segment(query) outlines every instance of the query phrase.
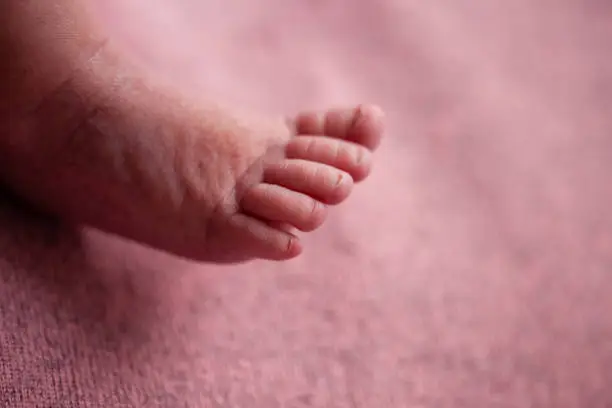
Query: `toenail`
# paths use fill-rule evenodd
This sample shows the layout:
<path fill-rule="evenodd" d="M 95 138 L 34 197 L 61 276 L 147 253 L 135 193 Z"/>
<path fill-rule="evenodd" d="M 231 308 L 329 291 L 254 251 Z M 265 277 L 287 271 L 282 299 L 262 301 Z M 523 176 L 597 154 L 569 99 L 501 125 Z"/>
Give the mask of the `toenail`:
<path fill-rule="evenodd" d="M 322 203 L 316 200 L 312 200 L 313 206 L 312 204 L 308 225 L 309 223 L 308 229 L 313 230 L 319 227 L 323 222 L 325 218 L 326 211 L 326 206 Z"/>
<path fill-rule="evenodd" d="M 371 115 L 377 119 L 385 117 L 384 116 L 384 112 L 381 107 L 380 107 L 376 105 L 370 105 L 368 108 L 369 111 Z"/>
<path fill-rule="evenodd" d="M 355 123 L 360 123 L 364 120 L 368 119 L 373 118 L 377 120 L 384 117 L 384 111 L 379 106 L 375 105 L 360 105 L 357 112 L 357 117 Z"/>
<path fill-rule="evenodd" d="M 358 165 L 362 165 L 365 163 L 367 156 L 365 149 L 360 148 L 356 148 L 356 164 Z"/>
<path fill-rule="evenodd" d="M 312 200 L 311 210 L 310 212 L 311 218 L 314 217 L 316 218 L 317 215 L 320 210 L 321 208 L 322 210 L 322 204 L 316 200 Z"/>
<path fill-rule="evenodd" d="M 344 174 L 340 173 L 339 173 L 336 180 L 334 187 L 338 187 L 342 185 L 343 184 L 345 179 Z"/>
<path fill-rule="evenodd" d="M 294 236 L 290 236 L 288 240 L 285 250 L 285 254 L 288 256 L 292 257 L 297 255 L 302 251 L 300 251 L 298 238 Z"/>

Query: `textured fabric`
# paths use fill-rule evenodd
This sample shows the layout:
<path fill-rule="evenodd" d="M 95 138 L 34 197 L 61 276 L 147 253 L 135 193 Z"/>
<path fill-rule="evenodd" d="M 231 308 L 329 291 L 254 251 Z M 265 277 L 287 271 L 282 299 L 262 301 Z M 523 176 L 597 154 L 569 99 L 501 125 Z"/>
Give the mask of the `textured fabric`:
<path fill-rule="evenodd" d="M 370 408 L 374 407 L 475 408 L 607 408 L 612 406 L 612 181 L 612 3 L 594 0 L 494 1 L 451 0 L 225 1 L 184 0 L 186 26 L 193 30 L 192 42 L 159 46 L 153 58 L 175 66 L 190 87 L 271 112 L 366 101 L 377 102 L 389 111 L 390 128 L 373 175 L 323 229 L 306 238 L 307 250 L 303 258 L 283 264 L 259 262 L 237 267 L 195 265 L 90 231 L 75 231 L 32 214 L 3 194 L 0 204 L 0 407 L 75 407 Z M 165 18 L 155 5 L 148 18 Z M 117 26 L 135 27 L 117 18 Z"/>

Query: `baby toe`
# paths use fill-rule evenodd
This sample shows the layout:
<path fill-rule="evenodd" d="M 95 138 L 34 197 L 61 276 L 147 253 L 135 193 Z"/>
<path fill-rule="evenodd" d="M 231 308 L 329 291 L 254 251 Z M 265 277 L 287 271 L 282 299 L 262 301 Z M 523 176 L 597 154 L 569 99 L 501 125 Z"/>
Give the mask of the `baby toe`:
<path fill-rule="evenodd" d="M 241 213 L 235 213 L 230 220 L 229 229 L 234 229 L 236 238 L 234 244 L 242 248 L 246 248 L 246 254 L 248 258 L 253 257 L 278 261 L 291 259 L 299 255 L 303 249 L 299 239 L 290 228 L 281 223 L 276 223 L 264 221 Z"/>
<path fill-rule="evenodd" d="M 282 223 L 291 225 L 300 230 L 305 232 L 309 232 L 318 228 L 325 220 L 327 213 L 327 209 L 325 205 L 309 196 L 286 188 L 278 185 L 262 183 L 248 190 L 242 199 L 241 206 L 244 212 L 264 220 L 274 223 Z"/>
<path fill-rule="evenodd" d="M 300 114 L 295 118 L 294 123 L 295 130 L 298 135 L 325 136 L 346 140 L 362 145 L 371 150 L 375 150 L 380 143 L 383 132 L 383 119 L 384 115 L 382 111 L 379 107 L 372 105 L 360 105 L 354 108 L 336 109 L 319 112 L 307 112 Z"/>
<path fill-rule="evenodd" d="M 356 181 L 360 181 L 367 177 L 371 170 L 371 159 L 372 153 L 366 148 L 357 144 L 327 137 L 303 136 L 304 137 L 295 138 L 287 145 L 286 152 L 287 159 L 299 159 L 328 165 L 346 172 Z"/>
<path fill-rule="evenodd" d="M 353 179 L 348 173 L 335 167 L 325 164 L 305 160 L 295 159 L 290 159 L 267 168 L 264 173 L 264 182 L 279 185 L 289 189 L 295 191 L 305 194 L 327 204 L 338 204 L 348 197 L 353 187 Z"/>

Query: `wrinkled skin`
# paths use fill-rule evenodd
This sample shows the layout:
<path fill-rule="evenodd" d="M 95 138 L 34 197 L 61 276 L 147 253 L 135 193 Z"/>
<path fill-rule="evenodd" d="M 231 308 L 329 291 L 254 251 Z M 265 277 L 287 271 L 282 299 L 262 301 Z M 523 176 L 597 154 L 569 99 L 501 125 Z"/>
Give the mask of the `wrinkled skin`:
<path fill-rule="evenodd" d="M 4 130 L 0 146 L 4 167 L 4 180 L 15 190 L 37 206 L 70 221 L 88 224 L 187 258 L 201 261 L 236 262 L 256 258 L 283 260 L 299 255 L 302 249 L 294 230 L 311 231 L 323 224 L 327 205 L 337 205 L 349 195 L 353 181 L 361 181 L 369 171 L 370 154 L 377 146 L 382 132 L 379 108 L 367 106 L 300 114 L 290 118 L 265 119 L 239 113 L 184 90 L 181 76 L 142 56 L 147 46 L 153 48 L 157 44 L 184 44 L 189 30 L 181 30 L 182 20 L 177 17 L 168 24 L 176 29 L 151 30 L 145 42 L 134 45 L 131 34 L 104 20 L 105 13 L 86 1 L 63 0 L 52 3 L 10 2 L 3 4 L 2 38 L 5 67 L 1 119 Z M 138 28 L 143 21 L 136 12 L 162 12 L 144 5 L 139 9 L 126 10 L 124 17 Z"/>

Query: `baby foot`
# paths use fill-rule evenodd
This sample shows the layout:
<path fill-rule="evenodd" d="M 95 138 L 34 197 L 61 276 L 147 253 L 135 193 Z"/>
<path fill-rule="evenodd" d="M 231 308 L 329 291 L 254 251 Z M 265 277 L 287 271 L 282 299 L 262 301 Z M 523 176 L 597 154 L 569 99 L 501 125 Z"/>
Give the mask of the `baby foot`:
<path fill-rule="evenodd" d="M 316 114 L 306 112 L 289 121 L 271 121 L 273 126 L 248 127 L 220 112 L 194 113 L 186 110 L 174 117 L 171 106 L 161 109 L 154 104 L 143 102 L 108 110 L 100 105 L 88 116 L 66 138 L 58 133 L 51 144 L 45 136 L 46 122 L 59 116 L 41 109 L 37 118 L 41 138 L 30 137 L 32 146 L 16 150 L 5 162 L 7 176 L 15 189 L 43 209 L 48 210 L 68 221 L 89 225 L 192 260 L 215 262 L 241 262 L 252 259 L 287 260 L 299 255 L 303 250 L 294 229 L 309 233 L 321 226 L 327 215 L 327 206 L 339 204 L 349 196 L 354 182 L 366 178 L 370 170 L 373 150 L 377 147 L 382 133 L 381 112 L 377 107 L 365 106 Z M 55 111 L 57 104 L 52 102 L 49 109 Z"/>
<path fill-rule="evenodd" d="M 381 110 L 372 106 L 301 114 L 289 120 L 249 120 L 245 117 L 209 104 L 191 103 L 176 91 L 157 83 L 142 69 L 132 67 L 123 53 L 107 41 L 63 41 L 64 38 L 97 38 L 90 29 L 74 27 L 76 35 L 66 36 L 40 34 L 40 38 L 62 38 L 51 46 L 36 42 L 20 54 L 19 63 L 28 66 L 45 67 L 32 61 L 52 61 L 58 72 L 67 73 L 65 78 L 48 74 L 42 68 L 34 74 L 15 65 L 9 76 L 14 87 L 8 97 L 16 101 L 1 109 L 0 175 L 13 189 L 35 205 L 70 222 L 89 225 L 192 260 L 218 262 L 238 262 L 256 258 L 275 260 L 291 259 L 303 251 L 294 229 L 309 233 L 322 225 L 327 213 L 327 206 L 339 204 L 348 197 L 355 181 L 362 181 L 369 173 L 372 153 L 380 142 L 382 127 Z M 38 28 L 32 15 L 39 9 L 25 7 L 13 21 L 33 21 L 12 30 L 30 37 Z"/>
<path fill-rule="evenodd" d="M 360 182 L 367 177 L 371 168 L 372 153 L 379 144 L 382 132 L 382 113 L 379 108 L 372 106 L 361 106 L 356 108 L 314 113 L 299 114 L 292 122 L 296 136 L 286 143 L 284 157 L 264 165 L 261 180 L 248 187 L 239 202 L 239 210 L 227 217 L 216 235 L 229 235 L 230 248 L 215 250 L 217 254 L 240 252 L 241 256 L 280 260 L 292 259 L 303 251 L 299 238 L 292 232 L 293 228 L 308 233 L 321 226 L 326 218 L 328 206 L 340 204 L 350 195 L 354 181 Z"/>

